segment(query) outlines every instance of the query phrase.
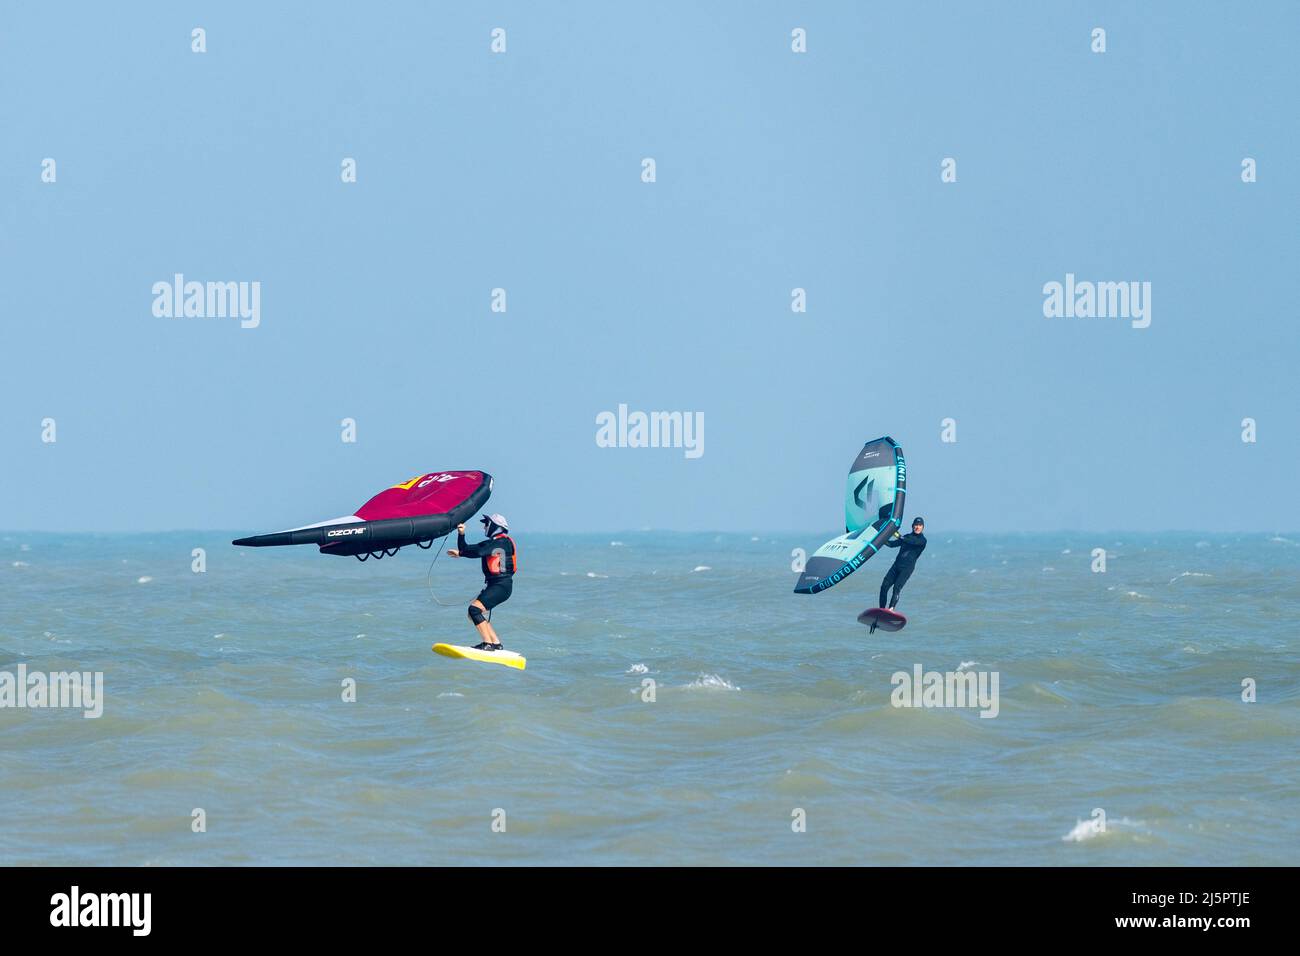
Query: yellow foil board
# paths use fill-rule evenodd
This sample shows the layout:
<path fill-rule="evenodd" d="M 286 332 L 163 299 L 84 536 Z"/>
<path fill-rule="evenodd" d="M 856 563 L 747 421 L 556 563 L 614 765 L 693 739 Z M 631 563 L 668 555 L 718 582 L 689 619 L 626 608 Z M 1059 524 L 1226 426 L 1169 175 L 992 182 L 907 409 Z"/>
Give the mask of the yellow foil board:
<path fill-rule="evenodd" d="M 526 668 L 526 659 L 521 655 L 509 650 L 496 651 L 480 651 L 471 647 L 438 643 L 432 646 L 433 652 L 451 658 L 464 659 L 482 662 L 500 664 L 522 670 Z"/>

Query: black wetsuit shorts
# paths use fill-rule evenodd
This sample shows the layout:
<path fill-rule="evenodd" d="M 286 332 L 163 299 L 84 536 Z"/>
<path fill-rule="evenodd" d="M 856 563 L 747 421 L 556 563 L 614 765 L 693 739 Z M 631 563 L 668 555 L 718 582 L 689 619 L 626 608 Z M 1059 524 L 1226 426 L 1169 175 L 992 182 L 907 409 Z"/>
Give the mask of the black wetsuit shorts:
<path fill-rule="evenodd" d="M 483 605 L 485 609 L 490 610 L 509 599 L 512 593 L 512 577 L 506 576 L 493 581 L 485 586 L 477 596 L 477 600 Z"/>

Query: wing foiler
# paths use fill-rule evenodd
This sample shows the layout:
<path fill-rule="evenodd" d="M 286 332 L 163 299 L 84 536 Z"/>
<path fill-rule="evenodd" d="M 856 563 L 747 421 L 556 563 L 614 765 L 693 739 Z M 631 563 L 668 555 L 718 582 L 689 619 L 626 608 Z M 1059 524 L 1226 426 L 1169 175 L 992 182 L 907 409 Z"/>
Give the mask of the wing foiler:
<path fill-rule="evenodd" d="M 233 541 L 233 545 L 257 547 L 317 544 L 321 554 L 355 556 L 362 561 L 394 555 L 401 547 L 416 543 L 427 549 L 435 539 L 445 535 L 483 508 L 491 494 L 493 478 L 483 471 L 446 471 L 422 474 L 384 490 L 370 499 L 353 514 L 283 531 L 242 538 Z"/>
<path fill-rule="evenodd" d="M 904 511 L 906 480 L 906 465 L 902 449 L 892 438 L 886 436 L 866 443 L 851 465 L 847 482 L 845 513 L 846 533 L 825 543 L 809 559 L 794 588 L 795 593 L 815 594 L 833 586 L 855 571 L 880 549 L 893 533 L 900 529 Z"/>

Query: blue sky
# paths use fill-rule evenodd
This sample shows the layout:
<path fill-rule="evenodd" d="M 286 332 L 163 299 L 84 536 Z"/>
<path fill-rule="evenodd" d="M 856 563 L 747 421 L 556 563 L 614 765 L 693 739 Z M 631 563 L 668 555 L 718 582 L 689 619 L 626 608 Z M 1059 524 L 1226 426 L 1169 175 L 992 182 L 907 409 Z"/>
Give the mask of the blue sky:
<path fill-rule="evenodd" d="M 0 529 L 123 531 L 197 527 L 259 532 L 345 514 L 380 489 L 428 469 L 485 468 L 498 479 L 492 505 L 521 529 L 834 529 L 846 470 L 863 440 L 890 433 L 909 455 L 909 508 L 939 529 L 1298 529 L 1296 411 L 1297 112 L 1296 3 L 672 4 L 575 3 L 351 5 L 6 4 L 0 11 L 0 276 L 6 294 L 0 320 Z M 261 324 L 154 317 L 152 285 L 179 272 L 193 280 L 261 282 Z M 1070 273 L 1082 280 L 1151 282 L 1152 322 L 1044 318 L 1042 285 Z M 706 450 L 597 448 L 596 416 L 619 407 L 703 413 Z M 808 53 L 790 52 L 793 28 L 807 29 Z M 1241 442 L 1242 418 L 1258 420 L 1258 442 Z M 207 53 L 190 52 L 192 28 L 206 29 Z M 1106 29 L 1107 53 L 1090 52 L 1092 28 Z M 507 53 L 489 52 L 494 27 L 506 29 Z M 793 288 L 807 289 L 808 312 L 790 311 Z M 944 158 L 957 160 L 957 183 L 939 181 Z M 357 443 L 340 441 L 342 419 L 357 420 Z M 490 311 L 492 289 L 506 289 L 508 312 Z M 359 181 L 341 183 L 340 164 L 354 157 Z M 1241 182 L 1243 158 L 1257 160 L 1258 182 Z M 939 440 L 946 417 L 957 420 L 957 443 Z M 643 158 L 656 160 L 657 182 L 641 182 Z M 57 161 L 57 183 L 40 181 L 45 158 Z M 56 420 L 57 442 L 41 442 L 43 419 Z"/>

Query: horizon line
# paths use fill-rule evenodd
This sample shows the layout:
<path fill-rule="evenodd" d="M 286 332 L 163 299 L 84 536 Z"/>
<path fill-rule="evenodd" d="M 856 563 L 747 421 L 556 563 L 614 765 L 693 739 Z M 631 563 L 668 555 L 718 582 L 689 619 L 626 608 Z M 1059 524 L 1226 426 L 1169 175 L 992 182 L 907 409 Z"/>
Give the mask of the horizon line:
<path fill-rule="evenodd" d="M 1193 528 L 1173 528 L 1151 529 L 1119 528 L 1088 529 L 1082 528 L 1020 529 L 952 528 L 942 530 L 942 534 L 1024 535 L 1035 534 L 1203 534 L 1212 535 L 1247 534 L 1300 535 L 1300 531 L 1267 530 L 1263 529 L 1212 530 Z M 628 534 L 702 534 L 767 536 L 816 535 L 824 533 L 818 530 L 798 529 L 763 530 L 759 529 L 683 529 L 675 528 L 553 529 L 541 528 L 523 533 L 544 534 L 596 534 L 601 535 Z M 0 528 L 0 535 L 37 534 L 72 535 L 133 535 L 194 533 L 208 535 L 225 535 L 244 536 L 248 532 L 227 528 L 179 527 L 160 529 L 124 530 L 106 530 L 86 529 L 73 531 L 30 528 L 26 529 Z M 478 531 L 467 527 L 467 531 Z"/>

